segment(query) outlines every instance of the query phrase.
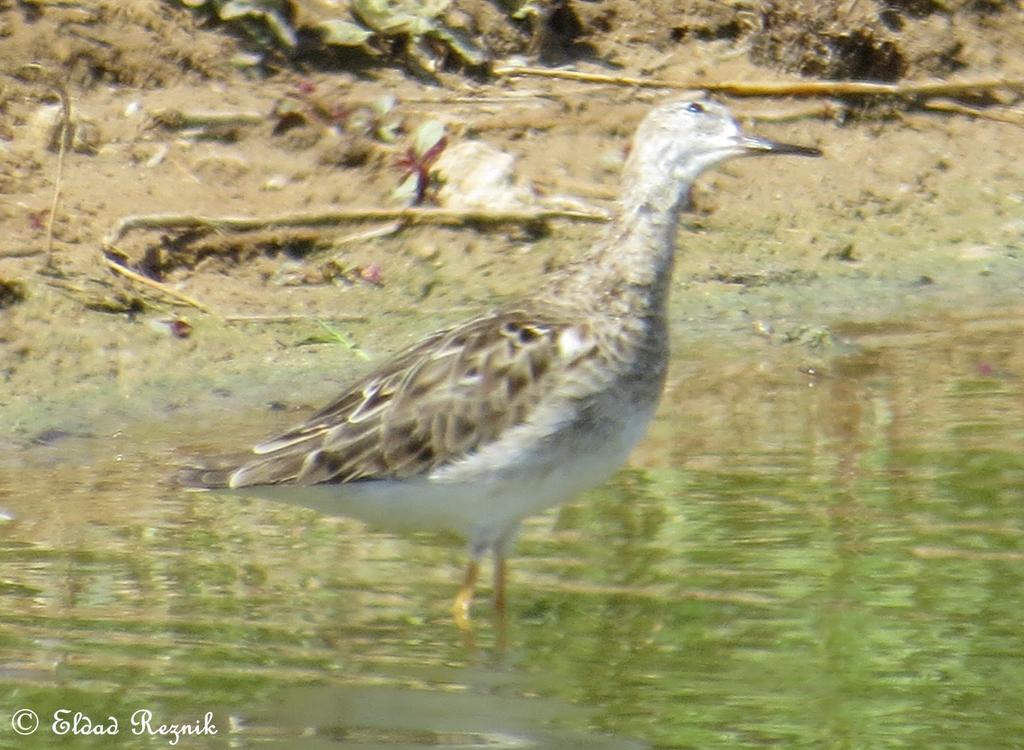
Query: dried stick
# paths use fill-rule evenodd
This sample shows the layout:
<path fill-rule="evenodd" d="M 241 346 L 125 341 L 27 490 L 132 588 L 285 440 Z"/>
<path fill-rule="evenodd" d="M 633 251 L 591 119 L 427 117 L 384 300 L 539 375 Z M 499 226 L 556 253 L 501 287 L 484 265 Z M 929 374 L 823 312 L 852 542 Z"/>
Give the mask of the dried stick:
<path fill-rule="evenodd" d="M 332 242 L 333 249 L 338 249 L 343 246 L 354 243 L 366 241 L 392 235 L 400 230 L 402 226 L 401 222 L 395 221 L 360 232 L 348 235 Z"/>
<path fill-rule="evenodd" d="M 968 106 L 946 99 L 934 99 L 926 101 L 923 105 L 925 109 L 959 114 L 1006 123 L 1024 126 L 1024 112 L 1012 109 L 997 109 L 993 111 Z"/>
<path fill-rule="evenodd" d="M 152 120 L 155 124 L 168 129 L 181 129 L 201 127 L 226 127 L 252 125 L 258 125 L 268 120 L 267 116 L 257 112 L 190 112 L 173 109 L 162 109 L 153 113 Z"/>
<path fill-rule="evenodd" d="M 785 122 L 810 118 L 828 119 L 838 117 L 844 109 L 832 101 L 824 100 L 819 102 L 812 102 L 783 110 L 764 110 L 749 112 L 741 112 L 736 114 L 740 119 L 758 122 Z"/>
<path fill-rule="evenodd" d="M 411 225 L 424 224 L 444 225 L 522 223 L 560 218 L 591 222 L 605 222 L 610 219 L 606 213 L 556 209 L 491 211 L 481 209 L 461 210 L 437 208 L 359 209 L 287 214 L 268 217 L 213 217 L 188 214 L 167 214 L 135 215 L 122 218 L 104 239 L 104 244 L 110 246 L 130 231 L 137 229 L 168 229 L 207 228 L 218 231 L 246 231 L 292 227 L 333 226 L 356 222 L 400 220 Z"/>
<path fill-rule="evenodd" d="M 53 86 L 61 101 L 61 124 L 59 134 L 58 156 L 57 167 L 46 230 L 45 263 L 47 268 L 53 268 L 54 225 L 56 218 L 60 199 L 66 151 L 71 134 L 71 109 L 69 97 L 65 86 L 62 84 Z"/>
<path fill-rule="evenodd" d="M 739 97 L 780 96 L 810 97 L 817 96 L 887 96 L 906 97 L 929 96 L 951 96 L 982 91 L 1001 90 L 1024 91 L 1024 79 L 982 79 L 971 81 L 929 81 L 897 83 L 893 84 L 859 81 L 847 81 L 719 82 L 703 80 L 681 81 L 596 74 L 565 70 L 511 66 L 495 68 L 493 72 L 500 76 L 531 76 L 644 88 L 661 88 L 715 92 Z"/>
<path fill-rule="evenodd" d="M 225 316 L 223 320 L 228 323 L 238 324 L 253 323 L 266 323 L 328 320 L 336 322 L 353 323 L 362 323 L 371 321 L 371 317 L 360 315 L 340 315 L 282 314 L 238 314 Z"/>
<path fill-rule="evenodd" d="M 211 308 L 195 299 L 160 282 L 138 273 L 108 258 L 104 257 L 103 259 L 108 268 L 134 282 L 144 285 L 178 301 L 191 306 L 205 313 L 219 317 Z"/>

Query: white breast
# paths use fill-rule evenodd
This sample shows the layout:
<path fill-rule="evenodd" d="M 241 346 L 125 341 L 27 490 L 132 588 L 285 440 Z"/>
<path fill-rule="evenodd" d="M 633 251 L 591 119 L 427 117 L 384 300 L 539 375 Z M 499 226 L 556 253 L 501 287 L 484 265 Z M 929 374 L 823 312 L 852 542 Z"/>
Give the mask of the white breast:
<path fill-rule="evenodd" d="M 544 425 L 534 422 L 511 429 L 505 436 L 464 460 L 441 468 L 426 477 L 404 480 L 379 480 L 343 484 L 307 486 L 281 485 L 244 488 L 241 492 L 266 499 L 308 507 L 325 514 L 353 517 L 383 529 L 455 531 L 467 537 L 472 547 L 481 551 L 510 536 L 523 518 L 553 507 L 606 480 L 616 471 L 645 432 L 654 407 L 635 409 L 610 400 L 598 411 L 599 424 L 575 427 L 556 411 L 541 415 Z"/>

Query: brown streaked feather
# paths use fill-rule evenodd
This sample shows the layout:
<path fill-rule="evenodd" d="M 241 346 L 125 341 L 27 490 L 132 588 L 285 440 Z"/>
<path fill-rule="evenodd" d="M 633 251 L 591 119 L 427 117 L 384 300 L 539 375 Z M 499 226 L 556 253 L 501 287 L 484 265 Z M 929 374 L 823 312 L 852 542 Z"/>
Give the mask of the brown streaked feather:
<path fill-rule="evenodd" d="M 533 410 L 582 362 L 597 354 L 597 343 L 589 325 L 553 315 L 541 317 L 518 308 L 483 316 L 429 336 L 404 351 L 382 367 L 350 385 L 338 398 L 298 426 L 254 448 L 252 459 L 238 466 L 223 484 L 234 487 L 268 484 L 297 484 L 338 483 L 374 479 L 401 479 L 422 475 L 439 466 L 469 455 L 498 438 L 506 429 L 528 421 Z M 575 346 L 565 347 L 561 337 L 567 332 Z"/>

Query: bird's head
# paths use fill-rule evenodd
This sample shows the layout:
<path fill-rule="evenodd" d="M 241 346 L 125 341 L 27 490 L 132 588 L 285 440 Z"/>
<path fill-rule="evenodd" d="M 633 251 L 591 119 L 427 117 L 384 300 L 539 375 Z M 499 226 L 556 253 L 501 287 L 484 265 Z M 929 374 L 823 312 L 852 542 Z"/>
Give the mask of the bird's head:
<path fill-rule="evenodd" d="M 787 144 L 744 134 L 733 117 L 723 105 L 705 98 L 692 98 L 672 102 L 658 107 L 648 114 L 637 129 L 626 169 L 627 180 L 642 190 L 644 185 L 656 186 L 669 178 L 677 195 L 685 195 L 694 181 L 702 172 L 724 161 L 745 156 L 778 155 L 821 156 L 821 151 L 816 148 Z"/>

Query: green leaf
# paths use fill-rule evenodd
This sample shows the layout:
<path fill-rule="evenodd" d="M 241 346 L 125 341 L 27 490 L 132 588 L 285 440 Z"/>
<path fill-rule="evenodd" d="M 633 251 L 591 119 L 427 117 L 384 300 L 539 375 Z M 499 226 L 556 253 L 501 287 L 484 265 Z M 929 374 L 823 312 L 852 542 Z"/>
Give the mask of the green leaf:
<path fill-rule="evenodd" d="M 428 120 L 417 127 L 413 135 L 414 141 L 414 150 L 417 155 L 421 156 L 426 153 L 436 145 L 445 135 L 445 128 L 444 124 L 436 120 Z"/>
<path fill-rule="evenodd" d="M 399 0 L 352 0 L 351 9 L 358 19 L 377 32 L 387 35 L 408 35 L 414 37 L 422 36 L 434 30 L 436 26 L 434 19 L 443 12 L 449 4 L 449 0 L 435 0 L 431 2 L 403 2 Z"/>
<path fill-rule="evenodd" d="M 362 46 L 374 33 L 354 23 L 336 19 L 319 22 L 315 27 L 320 30 L 324 43 L 335 45 L 353 47 Z"/>
<path fill-rule="evenodd" d="M 324 329 L 326 336 L 323 340 L 326 343 L 334 343 L 342 345 L 360 359 L 366 361 L 371 360 L 370 356 L 366 353 L 352 337 L 340 330 L 322 320 L 318 320 L 319 325 Z"/>
<path fill-rule="evenodd" d="M 378 117 L 383 118 L 393 111 L 397 103 L 397 98 L 392 94 L 385 94 L 374 100 L 371 104 L 371 108 Z"/>
<path fill-rule="evenodd" d="M 264 11 L 258 9 L 250 2 L 246 2 L 243 0 L 231 0 L 220 7 L 218 11 L 219 18 L 224 21 L 229 21 L 249 15 L 258 15 Z"/>
<path fill-rule="evenodd" d="M 523 20 L 530 17 L 540 15 L 540 10 L 536 4 L 536 3 L 528 0 L 527 2 L 523 2 L 519 6 L 511 15 L 513 19 L 519 20 Z"/>
<path fill-rule="evenodd" d="M 429 34 L 433 37 L 440 40 L 466 64 L 473 67 L 479 67 L 486 63 L 489 57 L 484 51 L 470 42 L 466 36 L 454 30 L 442 26 L 438 26 Z"/>
<path fill-rule="evenodd" d="M 418 178 L 416 174 L 410 174 L 399 186 L 392 191 L 391 196 L 392 199 L 404 205 L 413 205 L 417 194 Z"/>
<path fill-rule="evenodd" d="M 397 121 L 385 121 L 378 125 L 375 131 L 375 136 L 380 140 L 386 143 L 394 143 L 398 138 L 398 131 L 401 123 Z"/>
<path fill-rule="evenodd" d="M 260 7 L 260 4 L 244 0 L 231 0 L 220 7 L 218 15 L 222 21 L 231 21 L 246 17 L 252 17 L 263 22 L 270 30 L 281 44 L 288 47 L 296 47 L 297 41 L 295 33 L 283 16 L 276 9 Z"/>
<path fill-rule="evenodd" d="M 277 38 L 279 42 L 288 47 L 295 47 L 297 44 L 297 37 L 294 31 L 285 19 L 275 12 L 271 11 L 266 11 L 264 15 L 265 22 Z"/>

